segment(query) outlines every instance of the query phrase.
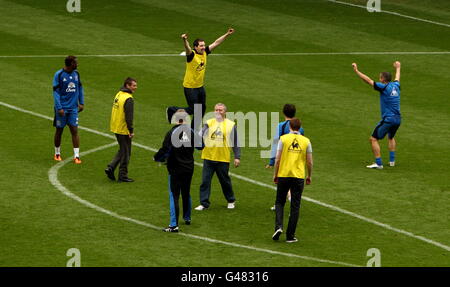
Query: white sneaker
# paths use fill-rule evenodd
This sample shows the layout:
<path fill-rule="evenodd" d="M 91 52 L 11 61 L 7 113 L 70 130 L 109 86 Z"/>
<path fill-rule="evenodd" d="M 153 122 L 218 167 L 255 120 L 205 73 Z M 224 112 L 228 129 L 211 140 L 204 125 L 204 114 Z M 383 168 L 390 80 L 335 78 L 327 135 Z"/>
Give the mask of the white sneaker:
<path fill-rule="evenodd" d="M 235 207 L 235 202 L 231 203 L 228 203 L 228 204 L 227 208 L 230 209 L 234 209 Z"/>
<path fill-rule="evenodd" d="M 271 211 L 275 211 L 276 208 L 275 205 L 270 208 Z"/>
<path fill-rule="evenodd" d="M 391 162 L 389 162 L 389 166 L 392 167 L 396 166 L 395 165 L 395 161 Z"/>
<path fill-rule="evenodd" d="M 383 166 L 381 165 L 379 165 L 375 163 L 372 164 L 365 167 L 368 167 L 366 168 L 375 169 L 383 169 Z"/>
<path fill-rule="evenodd" d="M 195 210 L 201 211 L 207 209 L 207 207 L 202 206 L 204 205 L 200 205 L 196 207 Z"/>
<path fill-rule="evenodd" d="M 298 242 L 298 239 L 294 237 L 295 238 L 289 239 L 287 239 L 286 242 L 289 243 L 293 243 Z"/>

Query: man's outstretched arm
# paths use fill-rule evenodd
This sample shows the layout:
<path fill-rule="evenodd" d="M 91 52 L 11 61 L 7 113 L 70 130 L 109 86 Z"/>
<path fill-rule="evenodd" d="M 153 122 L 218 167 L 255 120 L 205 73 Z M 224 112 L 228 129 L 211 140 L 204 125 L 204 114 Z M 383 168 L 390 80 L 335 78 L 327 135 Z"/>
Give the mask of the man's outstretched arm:
<path fill-rule="evenodd" d="M 234 29 L 233 28 L 229 28 L 227 32 L 223 35 L 217 39 L 211 44 L 209 46 L 209 50 L 211 51 L 221 44 L 228 36 L 234 33 Z"/>
<path fill-rule="evenodd" d="M 399 61 L 395 61 L 393 65 L 396 70 L 395 79 L 395 81 L 398 81 L 399 83 L 400 79 L 400 75 L 401 63 Z"/>
<path fill-rule="evenodd" d="M 355 72 L 363 81 L 372 86 L 374 85 L 374 81 L 371 78 L 364 74 L 359 71 L 356 63 L 352 63 L 352 66 Z"/>
<path fill-rule="evenodd" d="M 186 55 L 190 55 L 192 52 L 192 50 L 189 44 L 188 39 L 188 35 L 186 34 L 182 34 L 181 37 L 183 40 L 184 45 L 185 49 Z"/>

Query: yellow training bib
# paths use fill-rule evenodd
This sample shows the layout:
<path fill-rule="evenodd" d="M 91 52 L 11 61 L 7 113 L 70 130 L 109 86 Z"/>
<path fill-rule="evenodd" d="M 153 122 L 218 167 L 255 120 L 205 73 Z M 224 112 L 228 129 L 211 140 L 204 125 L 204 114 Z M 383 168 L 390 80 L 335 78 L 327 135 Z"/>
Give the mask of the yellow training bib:
<path fill-rule="evenodd" d="M 128 98 L 132 98 L 132 95 L 128 93 L 121 91 L 119 91 L 116 95 L 113 103 L 110 124 L 110 130 L 114 133 L 118 134 L 127 135 L 129 134 L 129 130 L 128 130 L 125 118 L 125 114 L 124 105 L 126 101 Z"/>
<path fill-rule="evenodd" d="M 287 134 L 280 137 L 283 145 L 281 156 L 280 164 L 278 172 L 278 177 L 284 177 L 305 178 L 305 172 L 306 156 L 307 148 L 310 143 L 309 139 L 299 134 Z"/>
<path fill-rule="evenodd" d="M 204 86 L 204 80 L 205 72 L 207 61 L 207 55 L 206 50 L 202 55 L 198 54 L 194 50 L 194 57 L 191 61 L 186 63 L 186 70 L 184 78 L 183 86 L 187 88 L 198 88 Z"/>
<path fill-rule="evenodd" d="M 221 122 L 219 122 L 215 119 L 211 119 L 207 121 L 208 128 L 208 132 L 204 139 L 205 146 L 202 152 L 201 158 L 214 161 L 226 162 L 230 162 L 230 151 L 232 144 L 230 136 L 234 127 L 235 123 L 229 119 L 225 119 Z"/>

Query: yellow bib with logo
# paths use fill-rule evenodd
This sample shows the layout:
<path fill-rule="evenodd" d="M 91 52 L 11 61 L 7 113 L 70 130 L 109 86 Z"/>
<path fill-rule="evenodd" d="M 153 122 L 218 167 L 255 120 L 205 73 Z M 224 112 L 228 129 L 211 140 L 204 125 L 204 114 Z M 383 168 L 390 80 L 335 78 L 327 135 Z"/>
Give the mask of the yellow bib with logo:
<path fill-rule="evenodd" d="M 207 55 L 206 50 L 202 55 L 198 54 L 194 50 L 194 57 L 191 61 L 186 63 L 186 70 L 184 78 L 183 86 L 187 88 L 198 88 L 204 86 L 204 80 L 205 72 L 207 61 Z"/>
<path fill-rule="evenodd" d="M 207 160 L 225 162 L 230 162 L 230 151 L 232 144 L 230 136 L 234 127 L 235 123 L 229 119 L 225 119 L 221 122 L 219 122 L 215 119 L 211 119 L 207 121 L 208 129 L 208 133 L 204 137 L 204 142 L 205 146 L 202 152 L 201 158 Z"/>
<path fill-rule="evenodd" d="M 305 174 L 306 154 L 307 148 L 310 143 L 309 139 L 299 134 L 287 134 L 280 137 L 283 145 L 281 156 L 280 164 L 278 172 L 278 177 L 284 177 L 305 178 Z"/>
<path fill-rule="evenodd" d="M 125 114 L 124 105 L 127 99 L 132 98 L 132 95 L 128 93 L 121 91 L 119 91 L 116 95 L 113 103 L 110 124 L 110 130 L 114 133 L 118 134 L 127 135 L 129 134 L 129 130 L 128 130 L 125 118 Z"/>

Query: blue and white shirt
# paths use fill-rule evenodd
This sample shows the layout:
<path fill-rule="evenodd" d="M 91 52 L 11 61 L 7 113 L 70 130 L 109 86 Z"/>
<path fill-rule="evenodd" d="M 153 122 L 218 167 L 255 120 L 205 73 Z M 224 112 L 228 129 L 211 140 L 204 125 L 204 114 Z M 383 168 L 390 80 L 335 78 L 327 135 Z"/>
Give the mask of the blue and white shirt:
<path fill-rule="evenodd" d="M 400 116 L 400 85 L 399 81 L 389 82 L 389 83 L 385 84 L 378 82 L 374 82 L 374 89 L 380 92 L 380 99 L 381 117 L 383 118 L 387 117 Z"/>
<path fill-rule="evenodd" d="M 66 111 L 71 111 L 78 110 L 78 104 L 84 105 L 84 93 L 82 85 L 79 74 L 77 70 L 75 70 L 69 73 L 63 69 L 59 69 L 55 74 L 53 80 L 53 90 L 54 104 L 55 110 L 63 109 Z"/>

